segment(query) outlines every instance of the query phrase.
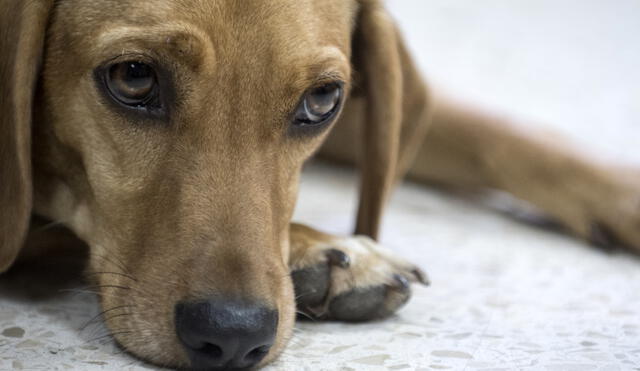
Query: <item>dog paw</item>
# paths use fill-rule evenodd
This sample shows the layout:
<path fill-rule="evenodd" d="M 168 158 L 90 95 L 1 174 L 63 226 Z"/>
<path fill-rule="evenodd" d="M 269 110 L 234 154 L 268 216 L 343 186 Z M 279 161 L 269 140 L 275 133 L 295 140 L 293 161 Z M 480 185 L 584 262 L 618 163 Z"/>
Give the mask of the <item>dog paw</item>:
<path fill-rule="evenodd" d="M 570 219 L 566 224 L 578 235 L 584 238 L 594 245 L 607 251 L 612 251 L 622 247 L 640 254 L 640 172 L 634 169 L 608 169 L 601 172 L 605 175 L 592 183 L 599 186 L 586 189 L 594 191 L 585 192 L 587 199 L 581 213 L 573 213 L 577 218 Z"/>
<path fill-rule="evenodd" d="M 588 240 L 594 245 L 609 251 L 619 248 L 624 248 L 640 254 L 640 180 L 633 188 L 629 187 L 621 187 L 609 196 L 612 200 L 608 206 L 602 206 L 594 218 L 596 221 L 591 223 L 588 233 Z"/>
<path fill-rule="evenodd" d="M 355 236 L 344 238 L 333 238 L 327 241 L 315 241 L 306 247 L 304 255 L 292 268 L 292 276 L 295 289 L 298 311 L 305 316 L 315 319 L 350 321 L 363 321 L 387 317 L 395 312 L 407 302 L 411 296 L 411 283 L 417 282 L 428 285 L 428 278 L 419 268 L 393 255 L 370 238 L 362 236 Z"/>

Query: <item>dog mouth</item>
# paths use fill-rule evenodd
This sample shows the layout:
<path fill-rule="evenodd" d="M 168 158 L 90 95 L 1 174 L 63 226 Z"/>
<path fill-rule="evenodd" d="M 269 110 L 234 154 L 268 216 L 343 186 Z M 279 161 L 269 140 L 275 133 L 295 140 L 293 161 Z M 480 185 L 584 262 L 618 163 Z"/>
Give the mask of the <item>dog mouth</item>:
<path fill-rule="evenodd" d="M 98 292 L 102 314 L 101 318 L 112 338 L 124 352 L 152 365 L 182 369 L 205 370 L 238 370 L 259 368 L 277 358 L 287 343 L 295 321 L 295 297 L 292 279 L 288 273 L 288 268 L 279 257 L 263 257 L 259 258 L 230 249 L 182 249 L 180 258 L 168 242 L 146 241 L 134 249 L 132 243 L 117 244 L 118 240 L 89 244 L 89 260 L 84 273 L 89 282 Z"/>
<path fill-rule="evenodd" d="M 157 313 L 151 314 L 135 305 L 115 305 L 116 310 L 106 310 L 102 312 L 110 336 L 122 351 L 151 365 L 190 370 L 247 370 L 259 368 L 277 357 L 284 342 L 280 318 L 279 311 L 254 301 L 244 300 L 227 300 L 216 298 L 203 300 L 178 302 L 174 307 L 172 320 L 161 319 L 156 322 L 143 317 L 156 317 Z"/>
<path fill-rule="evenodd" d="M 293 326 L 295 304 L 286 300 L 287 285 L 283 285 L 282 295 L 275 299 L 259 300 L 256 295 L 224 294 L 198 295 L 176 281 L 189 282 L 192 286 L 196 284 L 190 280 L 166 279 L 153 285 L 148 284 L 149 279 L 127 273 L 106 275 L 104 267 L 99 273 L 85 273 L 99 279 L 94 281 L 100 293 L 101 317 L 115 343 L 126 353 L 146 363 L 162 367 L 195 370 L 246 370 L 259 368 L 277 358 L 288 339 L 287 334 Z"/>

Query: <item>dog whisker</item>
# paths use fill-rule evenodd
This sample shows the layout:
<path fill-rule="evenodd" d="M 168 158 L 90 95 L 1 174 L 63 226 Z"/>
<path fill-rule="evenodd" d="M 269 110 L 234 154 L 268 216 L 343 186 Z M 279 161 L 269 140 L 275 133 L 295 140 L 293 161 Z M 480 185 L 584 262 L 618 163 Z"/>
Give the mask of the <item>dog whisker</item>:
<path fill-rule="evenodd" d="M 102 296 L 103 293 L 96 291 L 87 290 L 83 289 L 61 289 L 57 291 L 60 292 L 65 293 L 67 292 L 77 294 L 75 295 L 82 294 L 89 294 L 93 295 Z"/>
<path fill-rule="evenodd" d="M 124 277 L 132 280 L 136 282 L 138 282 L 138 280 L 134 277 L 131 275 L 125 273 L 113 272 L 108 272 L 104 271 L 106 272 L 90 272 L 85 274 L 85 276 L 104 275 L 115 275 Z"/>
<path fill-rule="evenodd" d="M 296 313 L 303 316 L 308 319 L 314 322 L 316 322 L 316 319 L 312 317 L 306 313 L 302 312 L 303 311 L 296 310 Z"/>
<path fill-rule="evenodd" d="M 83 331 L 87 326 L 95 321 L 101 316 L 105 315 L 107 313 L 115 310 L 122 309 L 130 307 L 134 307 L 134 305 L 123 305 L 119 306 L 104 310 L 93 317 L 84 324 L 79 330 L 79 331 Z"/>
<path fill-rule="evenodd" d="M 113 259 L 115 259 L 118 261 L 117 263 L 112 260 L 105 255 L 103 254 L 93 253 L 92 255 L 103 260 L 108 263 L 111 264 L 123 272 L 127 274 L 132 275 L 132 272 L 131 272 L 127 269 L 125 264 L 119 259 L 113 255 Z"/>
<path fill-rule="evenodd" d="M 113 255 L 113 259 L 115 259 L 119 264 L 119 265 L 124 272 L 128 274 L 133 275 L 133 274 L 127 267 L 126 263 L 120 258 L 116 255 Z"/>
<path fill-rule="evenodd" d="M 96 322 L 91 325 L 92 329 L 88 335 L 87 337 L 91 339 L 97 336 L 97 334 L 109 334 L 110 330 L 106 327 L 105 323 L 101 322 Z"/>
<path fill-rule="evenodd" d="M 131 313 L 120 313 L 112 316 L 106 317 L 104 319 L 105 324 L 107 322 L 105 321 L 111 320 L 115 318 L 120 317 L 130 316 L 133 314 Z"/>
<path fill-rule="evenodd" d="M 93 342 L 95 342 L 102 339 L 108 338 L 112 338 L 112 339 L 117 335 L 121 335 L 126 334 L 134 332 L 130 330 L 124 330 L 122 331 L 117 331 L 109 332 L 108 334 L 96 337 L 86 341 L 85 343 L 87 344 Z"/>
<path fill-rule="evenodd" d="M 78 289 L 62 289 L 58 290 L 58 292 L 65 293 L 73 293 L 75 297 L 75 295 L 79 295 L 83 294 L 90 295 L 94 295 L 100 298 L 104 298 L 106 296 L 111 296 L 110 293 L 101 292 L 101 291 L 88 290 L 84 288 L 80 288 Z"/>
<path fill-rule="evenodd" d="M 295 296 L 294 299 L 295 300 L 296 300 L 307 295 L 309 295 L 313 293 L 311 292 L 305 292 L 307 293 L 302 293 Z"/>
<path fill-rule="evenodd" d="M 126 290 L 132 290 L 132 288 L 128 286 L 114 285 L 107 284 L 105 285 L 98 285 L 86 287 L 86 289 L 97 289 L 110 288 Z"/>
<path fill-rule="evenodd" d="M 95 336 L 98 331 L 102 330 L 106 330 L 108 335 L 111 331 L 109 329 L 106 325 L 106 321 L 114 318 L 119 317 L 131 316 L 133 314 L 131 313 L 121 313 L 105 318 L 104 319 L 104 320 L 100 322 L 94 322 L 93 325 L 95 326 L 93 332 L 92 330 L 91 336 Z"/>

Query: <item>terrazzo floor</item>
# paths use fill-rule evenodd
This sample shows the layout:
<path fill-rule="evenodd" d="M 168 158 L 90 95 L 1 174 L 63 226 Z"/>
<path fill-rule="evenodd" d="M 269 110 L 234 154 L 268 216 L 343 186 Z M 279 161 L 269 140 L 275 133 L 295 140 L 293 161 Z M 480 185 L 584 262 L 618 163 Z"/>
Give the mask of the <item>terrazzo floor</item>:
<path fill-rule="evenodd" d="M 298 324 L 292 342 L 280 360 L 267 369 L 278 370 L 640 370 L 640 259 L 620 253 L 609 254 L 587 247 L 569 237 L 519 223 L 494 210 L 412 184 L 404 184 L 394 196 L 385 221 L 382 243 L 424 267 L 434 283 L 430 288 L 416 287 L 414 299 L 393 318 L 381 322 L 356 325 L 304 322 Z M 445 86 L 456 95 L 507 112 L 540 121 L 562 132 L 593 156 L 640 165 L 640 42 L 640 2 L 633 0 L 521 0 L 515 3 L 502 0 L 394 0 L 388 2 L 427 76 L 438 86 Z M 99 311 L 94 296 L 74 291 L 59 291 L 60 287 L 75 289 L 78 285 L 74 280 L 51 291 L 42 275 L 63 275 L 67 270 L 42 269 L 30 281 L 19 275 L 0 277 L 0 370 L 133 370 L 154 369 L 114 348 L 100 322 L 79 329 Z M 351 227 L 355 196 L 355 177 L 347 170 L 314 163 L 304 173 L 296 219 L 330 232 L 347 234 Z"/>

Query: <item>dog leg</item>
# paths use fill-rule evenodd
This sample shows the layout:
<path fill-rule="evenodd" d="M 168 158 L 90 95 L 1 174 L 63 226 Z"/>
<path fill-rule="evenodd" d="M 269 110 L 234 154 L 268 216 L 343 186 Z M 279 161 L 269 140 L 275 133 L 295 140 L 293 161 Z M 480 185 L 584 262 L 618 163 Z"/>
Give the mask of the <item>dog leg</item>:
<path fill-rule="evenodd" d="M 299 224 L 291 224 L 290 229 L 291 252 L 290 263 L 296 294 L 298 311 L 314 319 L 326 319 L 348 321 L 363 321 L 386 317 L 395 312 L 407 302 L 411 295 L 410 283 L 415 282 L 429 284 L 426 276 L 419 268 L 395 256 L 368 237 L 362 236 L 338 237 L 323 233 Z"/>
<path fill-rule="evenodd" d="M 559 221 L 579 237 L 600 245 L 624 245 L 640 251 L 640 171 L 605 164 L 569 149 L 568 142 L 551 133 L 536 132 L 532 129 L 523 129 L 505 119 L 489 115 L 452 103 L 436 104 L 431 130 L 409 172 L 409 176 L 420 181 L 470 189 L 489 188 L 504 190 L 521 199 L 529 202 Z"/>

